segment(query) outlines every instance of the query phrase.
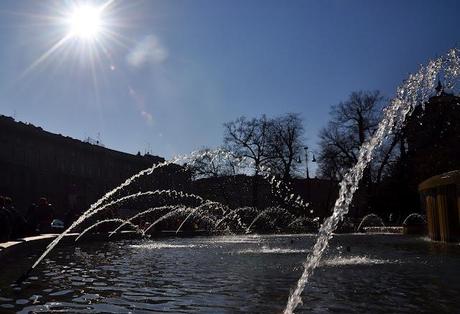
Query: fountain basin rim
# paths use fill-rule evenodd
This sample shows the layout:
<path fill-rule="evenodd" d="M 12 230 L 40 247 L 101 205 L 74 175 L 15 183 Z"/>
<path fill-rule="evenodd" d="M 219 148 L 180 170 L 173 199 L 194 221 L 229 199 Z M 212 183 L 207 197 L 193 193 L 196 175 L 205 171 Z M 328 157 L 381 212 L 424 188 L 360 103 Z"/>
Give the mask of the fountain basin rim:
<path fill-rule="evenodd" d="M 364 227 L 364 233 L 369 234 L 404 234 L 403 226 L 377 226 L 373 227 Z"/>
<path fill-rule="evenodd" d="M 60 234 L 52 233 L 47 234 L 42 234 L 35 236 L 27 237 L 14 240 L 8 242 L 0 243 L 0 264 L 3 259 L 12 255 L 20 253 L 27 252 L 27 250 L 43 247 L 44 248 L 56 238 Z M 107 234 L 96 234 L 90 234 L 85 238 L 81 242 L 103 241 L 109 240 Z M 134 232 L 130 231 L 121 231 L 115 239 L 110 239 L 110 241 L 115 240 L 132 239 L 138 235 Z M 75 239 L 78 237 L 79 233 L 68 233 L 64 238 L 62 244 L 65 245 L 72 245 L 75 243 Z"/>
<path fill-rule="evenodd" d="M 436 188 L 440 186 L 455 184 L 460 184 L 460 170 L 456 170 L 448 172 L 442 174 L 431 177 L 419 184 L 418 189 L 420 192 Z"/>

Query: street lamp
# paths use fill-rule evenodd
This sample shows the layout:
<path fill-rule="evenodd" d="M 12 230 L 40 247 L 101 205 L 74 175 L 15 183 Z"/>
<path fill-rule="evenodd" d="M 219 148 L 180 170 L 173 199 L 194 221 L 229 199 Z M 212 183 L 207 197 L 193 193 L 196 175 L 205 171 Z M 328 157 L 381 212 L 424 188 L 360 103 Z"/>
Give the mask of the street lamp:
<path fill-rule="evenodd" d="M 308 161 L 309 163 L 309 157 L 308 146 L 305 146 L 304 149 L 305 153 L 306 167 L 306 178 L 309 179 L 310 179 L 309 172 Z M 312 162 L 316 162 L 315 156 L 312 152 Z"/>
<path fill-rule="evenodd" d="M 305 153 L 306 169 L 306 176 L 307 190 L 307 194 L 308 202 L 311 202 L 311 185 L 310 180 L 308 163 L 309 161 L 309 157 L 308 146 L 305 146 L 304 149 Z M 315 156 L 316 155 L 312 154 L 312 162 L 316 162 Z"/>
<path fill-rule="evenodd" d="M 308 158 L 308 146 L 305 146 L 304 149 L 305 153 L 306 167 L 306 178 L 308 179 L 310 178 L 309 175 Z"/>

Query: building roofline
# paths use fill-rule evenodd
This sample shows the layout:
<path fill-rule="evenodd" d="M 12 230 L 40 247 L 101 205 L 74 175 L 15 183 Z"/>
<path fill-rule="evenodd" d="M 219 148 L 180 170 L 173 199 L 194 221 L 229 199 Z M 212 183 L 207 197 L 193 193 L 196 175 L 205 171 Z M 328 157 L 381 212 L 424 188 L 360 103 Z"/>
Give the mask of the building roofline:
<path fill-rule="evenodd" d="M 115 154 L 122 158 L 126 158 L 139 157 L 138 155 L 116 150 L 95 144 L 90 143 L 67 136 L 60 134 L 53 133 L 49 131 L 43 129 L 42 127 L 36 126 L 30 123 L 19 121 L 17 121 L 12 117 L 0 114 L 0 124 L 8 127 L 20 129 L 20 131 L 45 138 L 47 138 L 57 142 L 63 142 L 70 143 L 80 146 L 77 148 L 84 149 L 90 149 L 96 151 L 107 153 Z M 165 160 L 164 158 L 156 155 L 146 154 L 139 156 L 144 158 L 144 157 L 160 160 Z"/>

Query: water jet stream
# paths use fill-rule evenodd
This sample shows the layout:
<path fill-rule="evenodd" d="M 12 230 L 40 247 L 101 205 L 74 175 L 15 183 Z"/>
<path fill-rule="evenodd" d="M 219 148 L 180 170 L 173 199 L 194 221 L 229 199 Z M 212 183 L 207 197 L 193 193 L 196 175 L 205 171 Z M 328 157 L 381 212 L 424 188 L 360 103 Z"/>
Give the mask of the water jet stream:
<path fill-rule="evenodd" d="M 249 233 L 251 228 L 261 217 L 268 216 L 269 213 L 278 213 L 278 214 L 282 212 L 286 215 L 286 214 L 290 214 L 292 217 L 292 215 L 283 208 L 277 207 L 273 207 L 275 208 L 269 208 L 260 212 L 252 221 L 250 224 L 246 229 L 245 233 Z M 269 224 L 274 225 L 274 223 L 272 220 Z"/>
<path fill-rule="evenodd" d="M 109 237 L 113 236 L 113 235 L 125 225 L 130 223 L 135 219 L 145 215 L 151 213 L 165 209 L 176 208 L 186 205 L 180 204 L 179 205 L 171 206 L 163 206 L 150 208 L 146 210 L 136 214 L 128 219 L 126 220 L 122 220 L 122 223 L 116 228 L 112 231 L 110 232 Z"/>
<path fill-rule="evenodd" d="M 368 220 L 373 219 L 374 219 L 378 221 L 381 227 L 385 227 L 385 225 L 383 221 L 378 215 L 372 213 L 370 214 L 369 214 L 364 217 L 363 218 L 358 226 L 359 227 L 355 230 L 358 232 L 361 232 L 362 230 L 362 226 L 367 223 Z"/>
<path fill-rule="evenodd" d="M 147 233 L 149 230 L 160 222 L 176 215 L 189 211 L 192 211 L 196 208 L 191 208 L 187 207 L 183 206 L 185 207 L 180 207 L 162 216 L 156 220 L 144 230 L 144 233 Z"/>
<path fill-rule="evenodd" d="M 285 314 L 293 313 L 297 306 L 302 303 L 301 295 L 308 280 L 319 263 L 324 252 L 328 246 L 329 241 L 338 224 L 348 212 L 350 204 L 354 194 L 358 188 L 358 184 L 363 175 L 363 171 L 371 160 L 375 149 L 381 145 L 385 138 L 393 131 L 401 128 L 407 116 L 412 112 L 416 105 L 420 103 L 424 104 L 428 101 L 433 92 L 435 81 L 442 68 L 445 68 L 444 74 L 449 86 L 453 87 L 453 82 L 460 74 L 460 64 L 459 51 L 456 49 L 452 49 L 444 56 L 429 62 L 426 66 L 421 68 L 417 73 L 409 76 L 402 86 L 398 88 L 396 97 L 391 101 L 388 107 L 384 110 L 384 114 L 375 133 L 360 149 L 358 161 L 355 166 L 348 170 L 340 185 L 339 197 L 336 201 L 332 215 L 326 219 L 319 231 L 316 242 L 311 252 L 304 263 L 304 270 L 300 278 L 297 283 L 295 290 L 290 294 L 287 305 L 284 311 Z"/>
<path fill-rule="evenodd" d="M 124 225 L 128 224 L 128 225 L 133 227 L 138 234 L 144 235 L 144 234 L 143 230 L 139 228 L 140 227 L 128 221 L 121 219 L 116 218 L 114 219 L 108 219 L 100 221 L 94 224 L 87 228 L 79 234 L 79 236 L 75 239 L 75 243 L 76 242 L 85 234 L 91 230 L 102 224 L 113 222 L 120 222 Z"/>

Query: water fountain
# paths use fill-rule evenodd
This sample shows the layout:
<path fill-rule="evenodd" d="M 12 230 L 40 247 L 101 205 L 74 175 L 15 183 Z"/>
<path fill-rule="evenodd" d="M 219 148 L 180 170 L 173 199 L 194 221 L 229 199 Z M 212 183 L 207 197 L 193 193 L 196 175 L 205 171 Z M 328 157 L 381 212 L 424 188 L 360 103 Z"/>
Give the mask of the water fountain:
<path fill-rule="evenodd" d="M 381 145 L 386 136 L 392 132 L 401 128 L 406 118 L 418 104 L 425 104 L 433 92 L 436 80 L 441 70 L 444 70 L 444 74 L 448 87 L 452 87 L 455 80 L 460 74 L 460 58 L 458 49 L 452 49 L 444 56 L 431 61 L 426 66 L 421 68 L 416 74 L 412 74 L 397 90 L 396 96 L 385 109 L 383 117 L 379 124 L 377 129 L 373 135 L 360 149 L 358 161 L 355 166 L 348 171 L 340 184 L 339 196 L 335 204 L 333 213 L 323 224 L 318 234 L 317 241 L 311 253 L 304 264 L 304 272 L 299 280 L 295 289 L 290 296 L 284 313 L 292 313 L 301 302 L 301 294 L 310 276 L 318 265 L 332 235 L 338 224 L 344 217 L 347 213 L 354 194 L 358 188 L 358 184 L 362 177 L 364 170 L 373 157 L 374 150 Z"/>
<path fill-rule="evenodd" d="M 437 77 L 442 70 L 447 86 L 451 86 L 460 73 L 460 59 L 457 50 L 453 49 L 445 56 L 431 61 L 415 74 L 410 76 L 398 90 L 396 96 L 384 112 L 384 116 L 375 133 L 361 148 L 357 164 L 348 171 L 340 185 L 339 196 L 335 204 L 333 214 L 324 221 L 316 238 L 311 236 L 293 237 L 287 242 L 281 236 L 274 239 L 267 237 L 236 236 L 232 238 L 213 239 L 209 244 L 202 239 L 197 242 L 165 243 L 159 248 L 175 250 L 172 258 L 177 260 L 168 260 L 168 254 L 160 255 L 165 261 L 170 270 L 179 267 L 182 272 L 187 273 L 191 270 L 202 270 L 200 262 L 208 268 L 199 275 L 207 279 L 208 272 L 221 272 L 216 267 L 222 259 L 222 255 L 218 255 L 218 260 L 214 261 L 214 255 L 210 254 L 204 259 L 192 254 L 195 250 L 204 247 L 227 255 L 227 248 L 236 259 L 236 264 L 226 264 L 231 273 L 225 273 L 231 280 L 224 283 L 237 285 L 239 279 L 245 287 L 248 275 L 241 275 L 241 268 L 230 267 L 242 264 L 233 244 L 239 243 L 239 246 L 256 245 L 250 250 L 257 252 L 261 249 L 259 244 L 265 241 L 275 247 L 261 246 L 267 252 L 310 252 L 303 264 L 303 270 L 295 288 L 290 295 L 283 313 L 292 313 L 301 302 L 301 295 L 314 270 L 318 267 L 339 222 L 343 220 L 367 165 L 372 158 L 374 151 L 392 131 L 400 129 L 406 118 L 417 104 L 424 103 L 431 94 Z M 230 209 L 216 202 L 204 199 L 200 196 L 171 190 L 147 191 L 124 195 L 123 192 L 140 178 L 151 174 L 162 167 L 177 163 L 193 164 L 193 159 L 199 156 L 196 152 L 188 156 L 183 156 L 147 169 L 126 180 L 123 184 L 108 193 L 95 203 L 66 230 L 54 240 L 34 263 L 31 270 L 38 266 L 67 234 L 81 225 L 88 219 L 105 210 L 136 199 L 161 195 L 166 195 L 176 200 L 175 205 L 165 205 L 143 209 L 128 219 L 113 218 L 94 223 L 83 231 L 80 236 L 106 222 L 118 223 L 112 234 L 128 225 L 142 233 L 146 233 L 157 224 L 171 218 L 181 217 L 182 221 L 177 230 L 183 227 L 184 223 L 189 220 L 203 220 L 215 230 L 223 230 L 233 233 L 250 232 L 254 225 L 263 220 L 263 216 L 286 216 L 286 209 L 272 208 L 261 213 L 252 208 Z M 159 278 L 164 284 L 164 288 L 178 298 L 173 292 L 179 289 L 175 278 L 164 277 L 164 274 L 154 272 L 151 265 L 157 265 L 158 260 L 152 260 L 150 265 L 145 262 L 157 256 L 135 251 L 132 257 L 136 262 L 128 261 L 126 257 L 126 250 L 136 250 L 136 246 L 127 248 L 122 245 L 111 247 L 116 253 L 106 253 L 99 251 L 96 256 L 101 256 L 102 269 L 124 275 L 133 262 L 143 266 L 136 268 L 134 275 L 121 283 L 129 286 L 131 281 L 149 286 L 145 278 Z M 261 172 L 263 176 L 272 186 L 276 193 L 283 193 L 285 202 L 303 209 L 311 210 L 303 200 L 292 193 L 265 168 Z M 137 218 L 151 214 L 159 214 L 152 223 L 142 230 L 135 222 Z M 372 264 L 387 263 L 387 258 L 377 259 L 351 256 L 349 260 Z M 280 269 L 296 269 L 290 261 L 272 272 L 279 276 Z M 199 299 L 188 305 L 193 311 L 193 304 L 201 302 L 208 305 L 213 296 L 208 295 L 209 299 Z M 219 150 L 212 156 L 224 156 L 232 158 L 228 152 Z M 267 292 L 260 292 L 260 287 L 267 287 L 259 277 L 257 289 L 258 294 Z M 178 256 L 191 267 L 181 267 L 177 262 Z M 109 312 L 122 305 L 113 300 Z M 347 265 L 343 260 L 336 262 L 332 260 L 328 264 Z M 295 217 L 285 224 L 289 226 L 298 223 Z M 240 305 L 239 309 L 254 310 L 250 305 Z M 62 271 L 71 273 L 77 270 L 62 268 Z M 131 295 L 132 299 L 136 306 L 141 306 L 135 299 L 135 295 Z M 270 291 L 280 288 L 269 283 Z M 225 291 L 226 287 L 218 286 L 216 291 Z M 301 244 L 308 245 L 296 249 L 292 247 Z M 153 295 L 154 302 L 164 302 Z M 385 238 L 378 238 L 377 243 L 387 240 Z M 278 246 L 289 246 L 280 251 Z M 120 278 L 108 278 L 116 282 Z M 396 263 L 399 257 L 395 257 L 392 261 Z M 184 199 L 194 203 L 189 205 Z M 372 242 L 374 238 L 370 238 L 366 241 Z M 343 241 L 352 241 L 345 237 Z M 292 281 L 291 275 L 285 274 Z M 201 283 L 196 287 L 206 286 Z M 273 219 L 267 219 L 269 224 Z M 60 265 L 54 265 L 60 270 Z M 210 279 L 214 284 L 216 279 Z M 92 296 L 86 296 L 90 301 Z M 213 260 L 211 264 L 207 259 Z M 242 298 L 246 296 L 237 294 Z"/>
<path fill-rule="evenodd" d="M 385 225 L 382 219 L 378 215 L 371 213 L 362 218 L 362 219 L 356 230 L 358 231 L 356 232 L 363 232 L 365 227 L 377 227 L 375 226 L 385 227 Z"/>
<path fill-rule="evenodd" d="M 408 234 L 419 235 L 427 234 L 427 222 L 426 217 L 418 213 L 410 213 L 404 220 L 402 224 L 403 226 L 403 230 L 404 234 Z"/>
<path fill-rule="evenodd" d="M 415 224 L 426 224 L 426 218 L 425 216 L 418 213 L 411 213 L 405 218 L 402 224 L 404 225 Z"/>
<path fill-rule="evenodd" d="M 279 207 L 272 207 L 261 211 L 251 222 L 246 230 L 246 234 L 251 232 L 251 227 L 260 219 L 265 217 L 268 218 L 268 221 L 270 225 L 274 226 L 277 221 L 277 218 L 281 217 L 285 217 L 287 216 L 291 218 L 290 223 L 293 223 L 296 219 L 296 217 L 290 213 L 286 209 Z M 274 215 L 275 217 L 274 219 L 270 217 L 270 215 Z"/>
<path fill-rule="evenodd" d="M 160 190 L 140 192 L 123 196 L 116 198 L 123 190 L 144 176 L 150 175 L 157 170 L 170 165 L 181 162 L 190 167 L 197 160 L 205 155 L 211 154 L 212 159 L 224 156 L 225 159 L 234 158 L 229 152 L 219 149 L 214 151 L 196 152 L 186 156 L 180 156 L 168 161 L 150 167 L 129 178 L 121 185 L 109 192 L 96 202 L 69 227 L 48 245 L 45 251 L 35 262 L 24 277 L 41 262 L 46 255 L 72 230 L 96 214 L 114 206 L 125 203 L 130 200 L 135 200 L 144 197 L 149 197 L 155 195 L 166 195 L 172 198 L 189 199 L 193 199 L 205 204 L 216 204 L 220 209 L 224 206 L 216 202 L 212 202 L 197 195 L 171 190 Z M 197 212 L 194 207 L 184 206 L 180 208 L 176 208 L 160 217 L 142 233 L 145 233 L 158 223 L 164 220 L 175 216 L 185 212 L 190 212 L 186 219 L 188 219 L 192 214 Z M 283 182 L 270 175 L 270 169 L 267 167 L 262 167 L 261 172 L 263 176 L 271 185 L 275 187 L 278 193 L 283 190 L 289 192 L 290 190 Z M 308 205 L 300 197 L 292 193 L 283 199 L 286 202 L 305 209 Z M 151 208 L 146 211 L 139 213 L 125 221 L 119 221 L 121 226 L 127 223 L 132 224 L 131 220 L 139 216 L 159 210 L 156 208 Z M 233 216 L 241 227 L 246 230 L 248 229 L 241 222 L 239 216 Z M 236 164 L 243 165 L 247 162 L 245 159 L 238 159 Z M 94 228 L 94 225 L 85 229 L 84 233 Z M 224 209 L 221 213 L 225 218 L 227 210 Z M 96 227 L 105 221 L 100 221 L 95 223 Z M 218 222 L 222 223 L 226 219 L 222 219 Z M 204 216 L 200 214 L 200 219 Z M 112 233 L 117 231 L 117 227 Z"/>

